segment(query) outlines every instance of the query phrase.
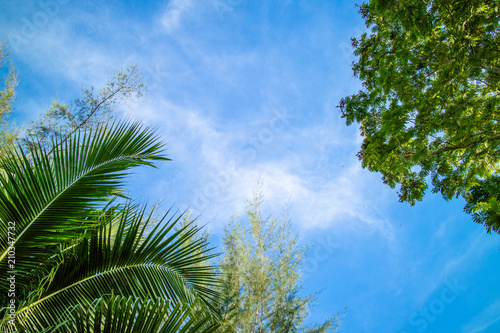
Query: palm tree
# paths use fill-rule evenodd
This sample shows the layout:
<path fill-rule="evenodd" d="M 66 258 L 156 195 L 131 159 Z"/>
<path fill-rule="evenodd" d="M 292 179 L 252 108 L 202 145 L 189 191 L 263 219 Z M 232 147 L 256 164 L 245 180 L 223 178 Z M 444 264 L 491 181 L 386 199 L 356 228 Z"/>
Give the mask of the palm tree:
<path fill-rule="evenodd" d="M 78 132 L 60 142 L 48 153 L 39 145 L 33 145 L 27 153 L 19 149 L 0 159 L 0 167 L 5 171 L 0 176 L 0 298 L 4 307 L 0 311 L 0 332 L 211 332 L 219 326 L 217 280 L 214 268 L 205 263 L 214 256 L 201 240 L 195 240 L 200 228 L 188 223 L 179 230 L 176 226 L 184 214 L 167 212 L 159 221 L 155 220 L 155 209 L 150 210 L 125 198 L 122 191 L 124 178 L 132 167 L 144 165 L 153 166 L 154 161 L 168 160 L 164 153 L 164 146 L 153 131 L 136 123 L 121 123 Z"/>

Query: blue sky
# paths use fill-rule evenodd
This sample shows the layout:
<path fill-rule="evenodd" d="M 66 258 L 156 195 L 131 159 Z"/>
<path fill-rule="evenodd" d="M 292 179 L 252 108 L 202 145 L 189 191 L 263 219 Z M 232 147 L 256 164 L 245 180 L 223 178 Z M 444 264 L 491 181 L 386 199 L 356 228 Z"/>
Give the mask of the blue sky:
<path fill-rule="evenodd" d="M 10 40 L 11 58 L 19 73 L 18 96 L 14 116 L 18 123 L 33 120 L 48 107 L 53 96 L 69 102 L 78 97 L 80 86 L 102 87 L 117 68 L 136 63 L 150 89 L 141 100 L 127 100 L 116 110 L 124 117 L 138 118 L 160 130 L 173 160 L 160 165 L 158 170 L 144 169 L 133 175 L 128 191 L 136 198 L 153 202 L 162 199 L 165 207 L 190 208 L 211 231 L 213 244 L 220 244 L 223 225 L 234 215 L 241 215 L 257 181 L 262 180 L 266 213 L 278 215 L 289 201 L 293 226 L 304 244 L 316 244 L 304 262 L 304 292 L 322 291 L 315 306 L 311 311 L 310 323 L 319 322 L 347 306 L 342 328 L 344 332 L 500 332 L 500 291 L 498 287 L 499 235 L 489 235 L 462 212 L 464 203 L 459 200 L 447 202 L 437 195 L 428 194 L 424 201 L 413 207 L 398 202 L 396 191 L 383 185 L 379 175 L 363 170 L 355 155 L 361 143 L 357 126 L 346 127 L 336 108 L 341 97 L 354 93 L 361 87 L 349 68 L 353 59 L 349 37 L 358 36 L 366 29 L 352 1 L 232 0 L 100 1 L 41 0 L 37 1 L 4 1 L 0 3 L 0 40 Z"/>

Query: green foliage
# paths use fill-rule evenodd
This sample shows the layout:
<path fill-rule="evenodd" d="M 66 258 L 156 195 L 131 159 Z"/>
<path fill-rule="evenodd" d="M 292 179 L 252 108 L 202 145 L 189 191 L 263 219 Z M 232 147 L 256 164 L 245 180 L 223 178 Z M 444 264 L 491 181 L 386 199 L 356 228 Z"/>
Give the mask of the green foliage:
<path fill-rule="evenodd" d="M 0 91 L 0 156 L 6 148 L 12 147 L 13 143 L 17 137 L 18 131 L 15 125 L 9 121 L 15 99 L 16 99 L 15 88 L 17 84 L 17 74 L 12 64 L 10 62 L 8 73 L 3 82 L 3 90 Z M 0 68 L 4 67 L 8 55 L 6 43 L 0 42 Z"/>
<path fill-rule="evenodd" d="M 208 333 L 219 329 L 219 275 L 208 261 L 214 257 L 205 239 L 199 237 L 200 230 L 187 216 L 168 213 L 157 219 L 155 207 L 146 215 L 146 208 L 130 202 L 122 193 L 123 181 L 130 168 L 143 165 L 154 166 L 154 161 L 166 161 L 163 145 L 154 132 L 135 123 L 120 123 L 108 126 L 114 106 L 122 99 L 141 96 L 144 85 L 134 66 L 118 72 L 101 91 L 82 88 L 83 97 L 68 105 L 55 100 L 49 110 L 22 133 L 9 120 L 15 96 L 16 74 L 12 66 L 4 82 L 4 89 L 0 94 L 0 239 L 0 332 L 195 332 Z M 9 303 L 15 299 L 15 319 L 11 322 Z M 0 66 L 7 55 L 0 42 Z M 11 279 L 15 275 L 15 290 L 9 290 Z M 126 202 L 118 205 L 116 197 L 126 198 Z"/>
<path fill-rule="evenodd" d="M 495 232 L 500 233 L 500 177 L 495 176 L 479 182 L 479 184 L 473 187 L 468 195 L 465 210 L 467 213 L 472 214 L 473 220 L 478 223 L 484 224 L 488 232 L 494 231 Z"/>
<path fill-rule="evenodd" d="M 182 333 L 194 332 L 205 333 L 214 332 L 218 326 L 211 324 L 211 318 L 204 312 L 203 306 L 193 312 L 192 306 L 160 299 L 141 302 L 131 297 L 114 296 L 107 298 L 101 298 L 91 304 L 83 306 L 78 306 L 72 309 L 75 313 L 63 325 L 52 332 L 67 332 L 90 333 L 99 332 L 106 333 L 129 332 Z M 158 316 L 157 313 L 164 313 L 166 316 Z"/>
<path fill-rule="evenodd" d="M 114 107 L 122 100 L 132 97 L 138 98 L 142 96 L 145 86 L 135 66 L 130 66 L 124 70 L 117 70 L 107 83 L 105 87 L 97 91 L 93 88 L 82 88 L 82 97 L 75 100 L 68 105 L 58 100 L 54 100 L 51 106 L 46 112 L 24 129 L 20 129 L 10 119 L 16 97 L 15 88 L 17 84 L 17 74 L 12 63 L 10 63 L 8 74 L 3 81 L 3 88 L 0 92 L 0 154 L 6 150 L 13 148 L 14 144 L 21 144 L 26 148 L 31 145 L 41 143 L 46 149 L 51 146 L 53 141 L 61 142 L 79 129 L 86 129 L 108 123 L 113 117 Z M 0 42 L 0 69 L 4 66 L 8 55 L 6 43 Z"/>
<path fill-rule="evenodd" d="M 61 141 L 60 138 L 65 138 L 79 129 L 85 129 L 107 123 L 111 120 L 113 109 L 119 101 L 133 96 L 137 98 L 141 97 L 145 87 L 141 77 L 137 74 L 137 70 L 135 66 L 131 66 L 123 71 L 119 69 L 108 82 L 106 86 L 98 91 L 95 91 L 93 87 L 89 88 L 82 88 L 82 97 L 74 101 L 68 105 L 58 100 L 54 100 L 50 108 L 27 128 L 26 133 L 23 138 L 24 145 L 28 146 L 34 143 L 41 143 L 47 147 L 54 141 Z"/>
<path fill-rule="evenodd" d="M 123 179 L 132 167 L 144 165 L 153 166 L 155 161 L 169 160 L 164 156 L 163 146 L 154 132 L 135 123 L 121 123 L 115 125 L 79 130 L 47 152 L 41 144 L 32 144 L 26 154 L 21 148 L 7 154 L 0 162 L 5 172 L 0 178 L 0 287 L 3 307 L 0 311 L 0 332 L 40 332 L 51 330 L 64 332 L 77 330 L 62 327 L 77 327 L 82 332 L 112 331 L 110 327 L 128 327 L 134 332 L 145 332 L 142 327 L 163 327 L 158 331 L 173 332 L 183 326 L 186 332 L 210 331 L 218 327 L 218 276 L 213 267 L 201 264 L 214 257 L 201 241 L 195 240 L 200 229 L 189 225 L 176 229 L 182 217 L 168 214 L 153 224 L 155 212 L 146 213 L 146 208 L 130 203 L 116 204 L 115 196 L 122 196 Z M 15 273 L 16 329 L 10 324 L 6 304 L 12 263 L 9 252 L 15 250 Z M 93 318 L 83 323 L 81 317 Z"/>
<path fill-rule="evenodd" d="M 308 305 L 314 300 L 315 296 L 302 297 L 298 295 L 301 289 L 301 265 L 304 259 L 306 249 L 298 245 L 298 237 L 292 233 L 287 213 L 281 218 L 262 218 L 260 209 L 262 202 L 262 196 L 257 194 L 252 201 L 248 203 L 246 214 L 248 218 L 247 226 L 234 219 L 225 227 L 224 246 L 224 258 L 220 265 L 223 276 L 223 317 L 236 332 L 328 332 L 336 329 L 338 315 L 334 316 L 318 327 L 305 327 L 303 323 L 308 312 Z M 224 331 L 228 326 L 222 326 L 220 331 Z"/>
<path fill-rule="evenodd" d="M 500 21 L 500 2 L 487 0 L 458 1 L 446 0 L 436 1 L 396 0 L 390 1 L 372 0 L 360 7 L 360 12 L 371 31 L 352 41 L 358 60 L 353 66 L 354 74 L 362 80 L 363 89 L 356 94 L 343 98 L 340 102 L 340 110 L 348 125 L 358 121 L 364 139 L 359 156 L 363 166 L 382 174 L 384 182 L 392 187 L 400 184 L 399 199 L 412 204 L 422 199 L 428 187 L 428 178 L 433 186 L 432 191 L 441 193 L 446 200 L 463 195 L 468 200 L 470 191 L 498 173 L 500 153 L 500 131 L 498 125 L 500 118 Z M 467 210 L 489 215 L 491 201 L 478 205 L 473 201 Z M 478 219 L 489 226 L 490 219 Z"/>

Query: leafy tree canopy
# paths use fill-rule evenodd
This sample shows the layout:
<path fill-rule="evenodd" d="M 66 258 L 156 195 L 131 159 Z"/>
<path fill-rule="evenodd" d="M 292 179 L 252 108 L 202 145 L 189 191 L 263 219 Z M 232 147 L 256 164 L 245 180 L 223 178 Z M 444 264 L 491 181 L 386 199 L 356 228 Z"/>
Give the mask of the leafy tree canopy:
<path fill-rule="evenodd" d="M 351 41 L 359 60 L 353 64 L 354 75 L 362 81 L 363 88 L 358 93 L 341 99 L 339 107 L 346 124 L 359 123 L 364 142 L 358 155 L 363 166 L 382 174 L 384 182 L 393 188 L 400 185 L 399 200 L 413 205 L 422 199 L 430 183 L 433 192 L 442 194 L 445 199 L 462 196 L 468 200 L 467 212 L 473 213 L 477 222 L 484 223 L 489 231 L 499 231 L 500 224 L 498 218 L 488 213 L 499 197 L 495 186 L 484 186 L 485 182 L 494 184 L 499 170 L 500 150 L 499 104 L 500 82 L 500 2 L 488 0 L 455 1 L 451 0 L 396 0 L 392 1 L 372 0 L 360 6 L 360 12 L 371 31 Z M 492 190 L 497 192 L 481 193 Z"/>

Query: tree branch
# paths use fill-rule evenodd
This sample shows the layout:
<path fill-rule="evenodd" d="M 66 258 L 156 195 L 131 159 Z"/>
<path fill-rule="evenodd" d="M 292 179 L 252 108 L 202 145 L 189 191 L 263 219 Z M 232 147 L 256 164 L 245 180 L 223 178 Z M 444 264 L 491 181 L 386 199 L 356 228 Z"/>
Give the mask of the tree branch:
<path fill-rule="evenodd" d="M 487 141 L 500 140 L 500 134 L 492 136 L 491 136 L 485 139 L 480 138 L 464 143 L 456 145 L 444 147 L 433 152 L 428 154 L 428 156 L 433 156 L 438 155 L 447 151 L 455 150 L 465 148 L 474 144 L 478 143 L 482 141 Z"/>
<path fill-rule="evenodd" d="M 133 74 L 135 70 L 135 66 L 134 68 L 133 66 L 129 74 L 126 79 L 123 83 L 119 85 L 119 87 L 110 94 L 104 97 L 92 110 L 85 120 L 82 122 L 73 130 L 60 142 L 53 147 L 49 152 L 48 155 L 49 155 L 58 147 L 66 141 L 68 140 L 71 135 L 72 135 L 79 129 L 86 124 L 89 120 L 99 109 L 102 105 L 111 99 L 122 90 L 124 89 L 129 81 L 130 78 Z"/>

